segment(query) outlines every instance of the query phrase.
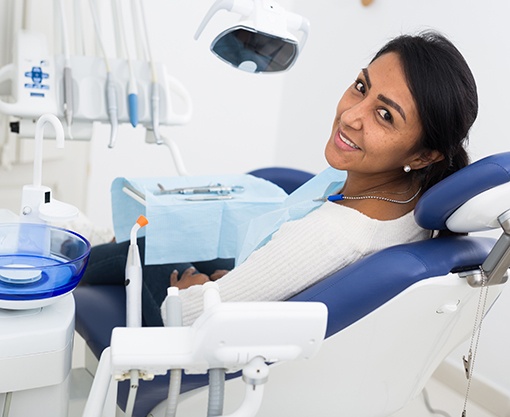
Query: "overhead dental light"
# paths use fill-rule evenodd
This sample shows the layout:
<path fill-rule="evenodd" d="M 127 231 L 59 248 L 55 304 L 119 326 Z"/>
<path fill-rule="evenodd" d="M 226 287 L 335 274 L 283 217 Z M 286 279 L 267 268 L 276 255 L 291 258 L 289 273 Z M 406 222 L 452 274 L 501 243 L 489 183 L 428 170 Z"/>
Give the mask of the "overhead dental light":
<path fill-rule="evenodd" d="M 254 73 L 263 72 L 278 72 L 288 70 L 295 62 L 306 41 L 309 30 L 309 20 L 297 14 L 288 12 L 273 0 L 217 0 L 209 10 L 197 30 L 194 39 L 198 39 L 205 27 L 218 10 L 227 10 L 241 15 L 241 21 L 219 34 L 213 41 L 210 48 L 212 52 L 224 61 L 241 70 Z M 296 37 L 295 32 L 301 32 L 300 40 Z"/>

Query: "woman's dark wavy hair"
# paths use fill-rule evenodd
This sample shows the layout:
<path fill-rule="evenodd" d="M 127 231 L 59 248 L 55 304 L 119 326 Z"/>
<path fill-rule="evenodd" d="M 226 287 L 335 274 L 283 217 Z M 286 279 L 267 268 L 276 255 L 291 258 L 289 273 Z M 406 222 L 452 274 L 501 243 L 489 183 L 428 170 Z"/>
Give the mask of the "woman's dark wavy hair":
<path fill-rule="evenodd" d="M 415 35 L 401 35 L 388 42 L 373 58 L 372 62 L 382 55 L 393 51 L 399 55 L 409 88 L 414 98 L 421 121 L 423 132 L 418 147 L 438 151 L 444 156 L 444 160 L 435 163 L 423 169 L 411 172 L 420 177 L 423 191 L 470 163 L 465 147 L 468 140 L 468 133 L 477 116 L 478 110 L 478 98 L 476 84 L 470 69 L 460 52 L 445 36 L 433 31 L 428 31 Z"/>

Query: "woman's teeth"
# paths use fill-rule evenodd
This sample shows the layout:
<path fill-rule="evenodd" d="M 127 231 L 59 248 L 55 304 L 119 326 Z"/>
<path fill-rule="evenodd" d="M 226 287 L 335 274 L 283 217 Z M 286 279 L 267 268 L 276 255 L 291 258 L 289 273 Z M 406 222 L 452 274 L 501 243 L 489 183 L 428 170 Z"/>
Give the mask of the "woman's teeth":
<path fill-rule="evenodd" d="M 339 136 L 342 141 L 343 142 L 349 146 L 355 149 L 362 149 L 355 144 L 340 134 Z"/>

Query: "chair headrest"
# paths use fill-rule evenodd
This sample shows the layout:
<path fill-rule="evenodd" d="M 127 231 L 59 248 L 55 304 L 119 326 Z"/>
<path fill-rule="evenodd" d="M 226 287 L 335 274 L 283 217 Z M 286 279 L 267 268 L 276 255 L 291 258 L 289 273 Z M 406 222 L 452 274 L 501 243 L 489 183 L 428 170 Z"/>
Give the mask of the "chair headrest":
<path fill-rule="evenodd" d="M 415 219 L 421 227 L 432 230 L 440 230 L 449 229 L 455 232 L 473 232 L 497 227 L 497 217 L 510 208 L 510 152 L 506 152 L 489 156 L 479 160 L 458 171 L 427 190 L 419 201 L 415 209 Z"/>

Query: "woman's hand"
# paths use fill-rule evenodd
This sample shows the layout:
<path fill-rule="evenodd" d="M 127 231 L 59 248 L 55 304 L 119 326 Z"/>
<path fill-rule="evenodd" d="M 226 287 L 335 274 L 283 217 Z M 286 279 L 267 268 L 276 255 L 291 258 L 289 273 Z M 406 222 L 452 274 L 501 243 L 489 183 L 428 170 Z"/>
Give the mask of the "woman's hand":
<path fill-rule="evenodd" d="M 211 281 L 215 281 L 221 278 L 229 272 L 229 270 L 216 270 L 215 272 L 211 274 L 210 279 Z"/>
<path fill-rule="evenodd" d="M 179 281 L 178 276 L 178 271 L 176 270 L 173 271 L 170 276 L 170 286 L 174 286 L 181 290 L 189 287 L 195 285 L 201 285 L 210 280 L 207 274 L 197 273 L 195 267 L 190 267 L 183 272 Z"/>

